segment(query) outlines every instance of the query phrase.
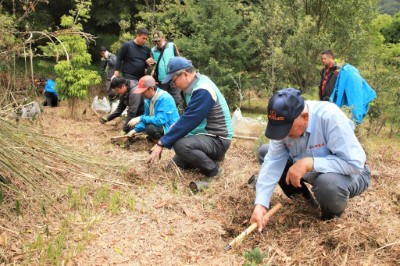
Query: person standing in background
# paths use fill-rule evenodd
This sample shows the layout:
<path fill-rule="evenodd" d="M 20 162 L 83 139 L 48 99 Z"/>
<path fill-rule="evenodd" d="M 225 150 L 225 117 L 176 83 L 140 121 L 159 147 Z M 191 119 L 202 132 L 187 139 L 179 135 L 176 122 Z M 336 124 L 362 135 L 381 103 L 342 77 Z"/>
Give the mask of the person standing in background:
<path fill-rule="evenodd" d="M 152 34 L 152 40 L 155 45 L 151 50 L 152 59 L 151 57 L 150 60 L 151 64 L 155 65 L 154 72 L 153 76 L 159 85 L 158 86 L 162 89 L 166 91 L 173 97 L 177 107 L 180 114 L 182 114 L 184 109 L 183 102 L 181 95 L 181 90 L 178 88 L 170 88 L 169 83 L 161 84 L 162 80 L 166 77 L 167 73 L 167 67 L 170 60 L 175 57 L 180 55 L 177 46 L 172 42 L 168 42 L 164 34 L 160 31 L 156 31 L 156 32 Z"/>
<path fill-rule="evenodd" d="M 337 77 L 340 70 L 340 67 L 335 63 L 334 58 L 333 52 L 331 50 L 327 50 L 322 52 L 321 51 L 320 57 L 321 55 L 321 62 L 322 62 L 324 66 L 321 71 L 321 78 L 319 86 L 319 96 L 321 101 L 329 101 L 329 99 L 334 89 L 336 82 Z"/>
<path fill-rule="evenodd" d="M 139 28 L 136 33 L 135 39 L 124 43 L 119 50 L 114 70 L 114 74 L 111 79 L 115 77 L 119 77 L 121 70 L 123 78 L 129 80 L 130 83 L 130 87 L 135 87 L 137 84 L 139 79 L 145 75 L 145 69 L 151 65 L 149 60 L 150 54 L 150 48 L 146 44 L 148 37 L 149 33 L 146 28 Z"/>
<path fill-rule="evenodd" d="M 103 46 L 100 48 L 101 62 L 101 69 L 103 76 L 105 79 L 105 84 L 109 99 L 111 101 L 118 97 L 118 96 L 115 91 L 110 88 L 111 81 L 111 77 L 113 76 L 115 64 L 116 64 L 116 55 L 110 52 Z"/>

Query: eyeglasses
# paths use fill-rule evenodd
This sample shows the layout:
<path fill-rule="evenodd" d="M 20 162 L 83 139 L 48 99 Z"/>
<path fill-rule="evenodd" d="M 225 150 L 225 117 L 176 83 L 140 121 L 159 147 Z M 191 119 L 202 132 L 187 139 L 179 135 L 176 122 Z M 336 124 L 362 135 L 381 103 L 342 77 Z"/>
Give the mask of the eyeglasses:
<path fill-rule="evenodd" d="M 178 73 L 176 76 L 175 74 L 175 78 L 173 77 L 170 82 L 170 87 L 175 88 L 176 86 L 176 81 L 179 77 L 180 76 L 184 73 L 182 72 Z"/>

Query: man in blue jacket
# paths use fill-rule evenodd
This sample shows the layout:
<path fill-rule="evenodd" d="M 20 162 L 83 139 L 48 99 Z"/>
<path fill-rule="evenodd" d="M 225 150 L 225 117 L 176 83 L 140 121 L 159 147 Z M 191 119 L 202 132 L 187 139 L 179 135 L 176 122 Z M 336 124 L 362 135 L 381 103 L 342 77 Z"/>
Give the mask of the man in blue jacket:
<path fill-rule="evenodd" d="M 301 194 L 309 200 L 308 190 L 304 182 L 312 184 L 312 190 L 320 207 L 322 214 L 321 219 L 326 220 L 341 216 L 347 206 L 349 199 L 362 193 L 370 185 L 370 172 L 366 163 L 366 155 L 354 132 L 354 123 L 333 103 L 322 101 L 304 101 L 299 90 L 290 88 L 278 91 L 270 98 L 268 106 L 268 124 L 265 134 L 271 142 L 260 147 L 259 154 L 262 164 L 256 186 L 256 194 L 255 207 L 251 219 L 251 223 L 257 222 L 260 232 L 269 220 L 263 218 L 269 208 L 271 195 L 275 187 L 278 183 L 287 197 L 291 198 L 296 194 Z"/>
<path fill-rule="evenodd" d="M 136 133 L 145 131 L 151 140 L 157 141 L 168 132 L 170 127 L 179 119 L 179 115 L 175 105 L 174 98 L 165 91 L 157 87 L 155 80 L 152 76 L 147 75 L 141 78 L 136 89 L 133 93 L 142 95 L 144 99 L 144 114 L 129 120 L 128 125 L 133 128 L 127 135 L 132 136 Z"/>
<path fill-rule="evenodd" d="M 207 76 L 197 73 L 191 62 L 182 57 L 174 57 L 169 61 L 167 76 L 164 78 L 163 83 L 169 83 L 173 87 L 180 88 L 183 92 L 184 99 L 187 105 L 186 109 L 180 118 L 173 126 L 168 133 L 163 136 L 157 143 L 157 145 L 153 150 L 148 162 L 152 163 L 156 162 L 161 158 L 161 154 L 164 147 L 175 150 L 175 154 L 172 160 L 179 167 L 185 169 L 199 169 L 206 177 L 213 177 L 221 174 L 222 170 L 217 162 L 223 159 L 231 143 L 233 132 L 230 114 L 226 101 L 224 97 L 217 87 Z"/>
<path fill-rule="evenodd" d="M 45 100 L 43 103 L 44 107 L 45 106 L 57 107 L 59 102 L 59 98 L 58 94 L 56 90 L 56 82 L 50 79 L 40 78 L 39 83 L 40 81 L 40 86 L 44 87 L 44 91 Z"/>

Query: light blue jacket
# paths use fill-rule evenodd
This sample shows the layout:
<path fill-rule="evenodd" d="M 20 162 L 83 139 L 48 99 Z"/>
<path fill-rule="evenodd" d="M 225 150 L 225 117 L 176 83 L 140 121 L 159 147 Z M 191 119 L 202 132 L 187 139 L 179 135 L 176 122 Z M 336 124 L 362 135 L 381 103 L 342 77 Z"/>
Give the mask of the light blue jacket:
<path fill-rule="evenodd" d="M 256 199 L 255 204 L 260 204 L 268 208 L 273 190 L 279 181 L 288 160 L 290 158 L 295 162 L 305 157 L 314 157 L 314 172 L 307 173 L 303 178 L 307 178 L 307 175 L 314 176 L 320 173 L 338 173 L 344 175 L 358 174 L 363 170 L 366 159 L 366 155 L 362 147 L 354 133 L 354 123 L 341 111 L 339 107 L 332 103 L 324 101 L 306 101 L 309 111 L 309 119 L 307 128 L 303 135 L 297 138 L 293 138 L 287 137 L 282 140 L 270 140 L 270 145 L 267 154 L 261 167 L 256 187 Z"/>
<path fill-rule="evenodd" d="M 140 122 L 135 126 L 134 130 L 137 132 L 144 132 L 146 125 L 151 124 L 158 126 L 163 127 L 165 135 L 168 132 L 170 127 L 179 119 L 179 114 L 177 110 L 175 102 L 172 96 L 164 90 L 157 88 L 155 96 L 151 99 L 144 99 L 144 114 L 140 116 Z"/>
<path fill-rule="evenodd" d="M 330 101 L 341 107 L 345 105 L 350 107 L 352 111 L 352 116 L 354 120 L 357 124 L 361 124 L 363 119 L 366 115 L 369 107 L 369 103 L 376 98 L 376 93 L 369 85 L 361 76 L 357 68 L 349 64 L 344 64 L 341 69 L 337 78 L 335 87 L 330 97 Z"/>

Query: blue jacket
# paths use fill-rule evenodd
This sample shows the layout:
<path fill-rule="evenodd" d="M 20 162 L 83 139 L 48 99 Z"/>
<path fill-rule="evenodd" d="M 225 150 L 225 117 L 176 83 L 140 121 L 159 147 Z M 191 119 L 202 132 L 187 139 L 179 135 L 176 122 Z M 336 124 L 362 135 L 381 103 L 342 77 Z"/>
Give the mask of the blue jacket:
<path fill-rule="evenodd" d="M 56 85 L 55 81 L 51 80 L 52 79 L 47 79 L 47 80 L 45 84 L 44 91 L 50 93 L 52 93 L 58 96 L 58 94 L 56 90 Z"/>
<path fill-rule="evenodd" d="M 336 84 L 334 89 L 331 95 L 329 100 L 334 103 L 338 106 L 341 107 L 345 105 L 351 107 L 352 111 L 352 115 L 354 120 L 357 124 L 361 124 L 363 119 L 366 115 L 369 107 L 369 103 L 376 98 L 376 93 L 369 85 L 361 76 L 357 68 L 349 64 L 342 65 L 342 67 L 337 78 Z"/>
<path fill-rule="evenodd" d="M 141 132 L 145 130 L 146 125 L 151 124 L 158 126 L 163 127 L 165 135 L 168 132 L 170 127 L 179 119 L 179 116 L 174 99 L 170 94 L 165 91 L 158 88 L 155 95 L 152 99 L 144 99 L 144 115 L 140 115 L 140 122 L 135 126 L 134 130 L 137 132 Z M 152 110 L 151 104 L 154 100 L 154 109 Z"/>

